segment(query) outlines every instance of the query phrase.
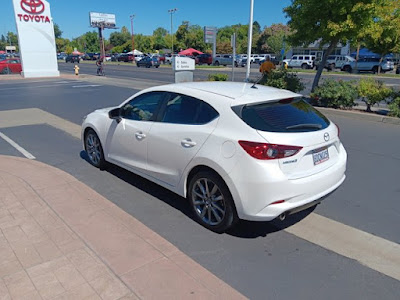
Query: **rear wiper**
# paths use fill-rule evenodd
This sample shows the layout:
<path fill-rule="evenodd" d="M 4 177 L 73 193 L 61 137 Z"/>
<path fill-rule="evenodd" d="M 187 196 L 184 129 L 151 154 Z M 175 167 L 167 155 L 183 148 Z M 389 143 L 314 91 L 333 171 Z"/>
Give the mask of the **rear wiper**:
<path fill-rule="evenodd" d="M 310 124 L 305 123 L 307 124 L 299 124 L 286 127 L 286 129 L 291 130 L 289 129 L 293 129 L 310 128 L 321 129 L 322 127 L 322 125 L 320 124 L 316 124 L 308 123 Z"/>

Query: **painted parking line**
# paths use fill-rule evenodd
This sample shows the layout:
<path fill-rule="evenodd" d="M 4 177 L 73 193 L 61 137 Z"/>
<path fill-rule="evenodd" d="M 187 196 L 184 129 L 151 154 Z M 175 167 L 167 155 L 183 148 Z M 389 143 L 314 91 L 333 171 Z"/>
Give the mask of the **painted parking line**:
<path fill-rule="evenodd" d="M 79 88 L 94 87 L 98 87 L 102 85 L 98 85 L 92 84 L 94 85 L 76 85 L 71 87 L 74 88 Z"/>
<path fill-rule="evenodd" d="M 338 254 L 357 261 L 361 264 L 381 273 L 400 281 L 400 245 L 382 238 L 322 216 L 315 213 L 312 213 L 299 222 L 283 230 L 300 238 Z M 27 109 L 0 111 L 0 128 L 29 125 L 46 124 L 62 130 L 79 139 L 80 139 L 81 126 L 44 111 L 36 108 Z"/>
<path fill-rule="evenodd" d="M 0 137 L 10 144 L 12 146 L 27 158 L 30 159 L 36 159 L 35 156 L 34 156 L 26 150 L 11 139 L 1 132 L 0 133 Z"/>

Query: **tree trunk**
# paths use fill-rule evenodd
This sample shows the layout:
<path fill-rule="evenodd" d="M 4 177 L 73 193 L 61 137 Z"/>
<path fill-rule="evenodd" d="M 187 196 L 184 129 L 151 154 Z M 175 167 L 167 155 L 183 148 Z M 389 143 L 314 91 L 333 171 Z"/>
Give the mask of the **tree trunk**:
<path fill-rule="evenodd" d="M 314 92 L 314 90 L 318 85 L 322 72 L 326 63 L 328 57 L 334 48 L 337 44 L 337 41 L 332 41 L 328 48 L 324 53 L 321 61 L 318 67 L 318 69 L 313 82 L 311 92 Z"/>
<path fill-rule="evenodd" d="M 353 72 L 357 72 L 357 70 L 358 66 L 357 66 L 359 58 L 360 47 L 360 43 L 358 43 L 357 48 L 356 56 L 355 67 L 353 71 Z"/>
<path fill-rule="evenodd" d="M 378 76 L 381 72 L 381 65 L 384 57 L 382 56 L 384 55 L 382 55 L 379 61 L 378 70 Z"/>

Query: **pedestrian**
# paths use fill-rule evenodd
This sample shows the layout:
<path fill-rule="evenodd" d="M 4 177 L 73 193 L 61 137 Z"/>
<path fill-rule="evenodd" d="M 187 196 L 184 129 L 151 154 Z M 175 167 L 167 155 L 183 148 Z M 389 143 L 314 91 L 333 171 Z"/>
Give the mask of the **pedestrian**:
<path fill-rule="evenodd" d="M 272 70 L 276 68 L 274 63 L 271 62 L 269 56 L 267 56 L 265 60 L 260 66 L 259 70 L 262 74 L 262 78 L 259 82 L 260 84 L 264 84 L 267 81 L 268 77 Z"/>
<path fill-rule="evenodd" d="M 97 71 L 97 75 L 104 76 L 103 67 L 103 62 L 101 58 L 100 58 L 96 61 Z"/>

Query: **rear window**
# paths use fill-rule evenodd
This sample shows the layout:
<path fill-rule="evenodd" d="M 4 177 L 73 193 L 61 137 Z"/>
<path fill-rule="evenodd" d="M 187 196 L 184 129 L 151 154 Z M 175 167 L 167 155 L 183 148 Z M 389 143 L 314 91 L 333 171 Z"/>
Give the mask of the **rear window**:
<path fill-rule="evenodd" d="M 258 130 L 270 132 L 307 132 L 320 130 L 329 127 L 329 120 L 313 107 L 301 98 L 296 98 L 295 100 L 282 100 L 278 102 L 271 102 L 253 105 L 247 105 L 240 107 L 234 107 L 233 109 L 246 124 L 255 129 Z"/>

